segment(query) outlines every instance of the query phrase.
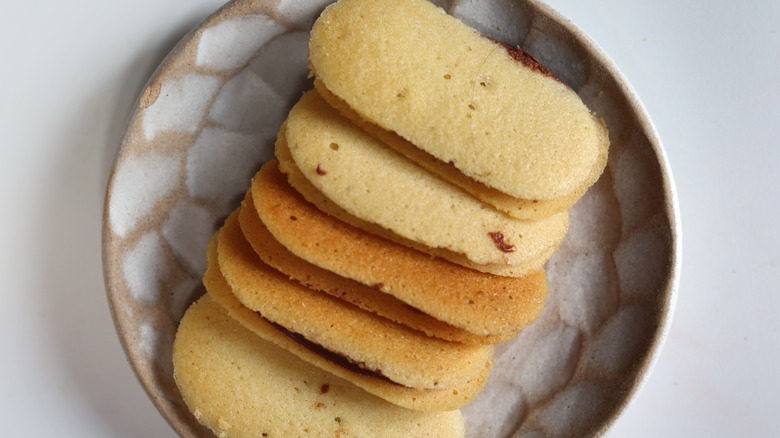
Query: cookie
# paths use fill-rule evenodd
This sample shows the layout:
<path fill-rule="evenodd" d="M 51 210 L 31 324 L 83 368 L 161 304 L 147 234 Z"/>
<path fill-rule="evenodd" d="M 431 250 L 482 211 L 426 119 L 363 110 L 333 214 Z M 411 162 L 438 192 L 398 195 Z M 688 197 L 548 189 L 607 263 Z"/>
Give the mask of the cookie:
<path fill-rule="evenodd" d="M 276 155 L 278 159 L 278 166 L 286 175 L 290 185 L 308 201 L 327 214 L 355 227 L 386 239 L 420 251 L 435 257 L 439 257 L 462 266 L 482 272 L 505 276 L 519 277 L 543 265 L 556 248 L 551 248 L 550 252 L 540 255 L 537 259 L 528 261 L 522 265 L 492 264 L 476 264 L 463 255 L 443 248 L 432 248 L 411 240 L 402 237 L 377 225 L 355 217 L 329 199 L 313 185 L 308 180 L 296 166 L 290 154 L 284 135 L 279 135 L 276 144 Z"/>
<path fill-rule="evenodd" d="M 219 269 L 216 240 L 212 240 L 209 246 L 209 261 L 207 270 L 203 280 L 209 295 L 223 307 L 232 318 L 261 338 L 271 342 L 306 362 L 324 370 L 347 381 L 364 390 L 398 406 L 417 411 L 429 412 L 458 409 L 474 399 L 484 386 L 491 370 L 492 362 L 487 363 L 476 377 L 455 388 L 445 389 L 419 389 L 407 387 L 393 382 L 379 373 L 373 372 L 360 367 L 346 358 L 328 350 L 317 344 L 307 340 L 300 335 L 268 320 L 255 311 L 243 305 L 235 295 L 233 290 Z"/>
<path fill-rule="evenodd" d="M 308 287 L 328 293 L 362 309 L 371 312 L 395 322 L 423 332 L 428 335 L 450 341 L 471 344 L 494 344 L 507 340 L 507 336 L 479 336 L 440 321 L 416 309 L 375 287 L 365 285 L 313 265 L 298 257 L 277 241 L 261 221 L 257 213 L 251 193 L 248 191 L 239 212 L 239 222 L 245 237 L 262 261 L 267 264 Z"/>
<path fill-rule="evenodd" d="M 323 195 L 350 215 L 390 231 L 394 234 L 429 248 L 442 249 L 463 255 L 477 265 L 500 264 L 524 267 L 528 270 L 539 269 L 564 239 L 568 226 L 568 212 L 563 212 L 535 221 L 518 220 L 496 211 L 458 188 L 433 175 L 402 156 L 350 122 L 331 107 L 315 91 L 304 95 L 291 111 L 280 136 L 284 135 L 295 168 Z M 283 152 L 277 152 L 286 174 L 293 170 L 282 158 Z M 285 146 L 277 141 L 277 151 Z"/>
<path fill-rule="evenodd" d="M 491 361 L 493 350 L 491 346 L 461 344 L 434 338 L 360 309 L 332 296 L 303 286 L 265 264 L 258 258 L 242 234 L 236 214 L 232 214 L 217 235 L 218 261 L 219 268 L 236 296 L 243 305 L 275 324 L 330 352 L 346 358 L 364 370 L 381 375 L 394 383 L 417 389 L 455 388 L 478 376 Z"/>
<path fill-rule="evenodd" d="M 229 316 L 225 310 L 207 294 L 190 307 L 180 323 L 173 346 L 174 377 L 186 404 L 197 420 L 221 437 L 340 436 L 424 437 L 464 435 L 464 421 L 459 411 L 423 413 L 401 408 L 370 394 L 342 379 L 311 365 L 251 332 Z"/>
<path fill-rule="evenodd" d="M 340 0 L 326 9 L 313 26 L 309 47 L 310 68 L 320 84 L 368 122 L 397 134 L 443 163 L 448 163 L 466 176 L 513 197 L 528 200 L 553 200 L 571 195 L 594 183 L 606 163 L 608 136 L 604 123 L 590 112 L 574 91 L 551 75 L 532 58 L 484 36 L 425 0 Z"/>
<path fill-rule="evenodd" d="M 378 126 L 368 122 L 337 97 L 330 93 L 318 79 L 313 82 L 318 92 L 329 105 L 335 108 L 343 115 L 362 129 L 433 174 L 459 187 L 483 202 L 508 215 L 519 219 L 530 220 L 537 220 L 570 209 L 585 193 L 593 181 L 597 180 L 603 170 L 603 160 L 606 160 L 607 148 L 602 149 L 602 156 L 593 168 L 592 173 L 578 189 L 564 196 L 548 200 L 535 200 L 521 199 L 514 197 L 466 176 L 451 164 L 441 161 L 393 132 L 385 130 Z"/>
<path fill-rule="evenodd" d="M 251 189 L 255 207 L 260 218 L 276 240 L 297 256 L 319 267 L 381 290 L 435 318 L 478 335 L 513 335 L 536 319 L 544 305 L 547 294 L 547 283 L 544 271 L 536 271 L 519 278 L 505 277 L 478 272 L 426 254 L 366 232 L 325 213 L 307 201 L 289 185 L 274 160 L 264 166 L 254 178 Z"/>

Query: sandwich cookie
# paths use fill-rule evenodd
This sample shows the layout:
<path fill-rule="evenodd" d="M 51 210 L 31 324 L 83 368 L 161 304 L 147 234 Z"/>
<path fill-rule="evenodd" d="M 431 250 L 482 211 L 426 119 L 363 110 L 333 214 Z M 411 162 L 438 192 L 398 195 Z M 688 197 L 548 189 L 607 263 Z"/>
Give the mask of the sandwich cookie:
<path fill-rule="evenodd" d="M 596 181 L 602 172 L 607 155 L 607 147 L 603 149 L 602 154 L 585 183 L 576 190 L 567 195 L 558 198 L 547 200 L 532 200 L 516 198 L 464 175 L 452 164 L 441 161 L 425 151 L 418 148 L 394 132 L 385 130 L 380 127 L 365 120 L 340 99 L 329 92 L 319 81 L 315 79 L 315 87 L 324 100 L 355 124 L 395 150 L 433 174 L 459 187 L 483 202 L 508 215 L 519 219 L 530 220 L 538 220 L 569 209 L 580 199 L 591 185 L 590 181 Z"/>
<path fill-rule="evenodd" d="M 544 271 L 535 271 L 523 277 L 516 278 L 499 276 L 478 272 L 426 254 L 366 232 L 325 213 L 307 201 L 289 185 L 285 177 L 279 170 L 275 161 L 265 164 L 252 181 L 251 191 L 257 214 L 274 238 L 298 257 L 321 268 L 380 290 L 439 320 L 481 336 L 512 336 L 535 320 L 543 308 L 548 290 Z"/>
<path fill-rule="evenodd" d="M 361 369 L 383 376 L 392 382 L 415 389 L 454 389 L 479 376 L 492 359 L 493 348 L 489 346 L 454 343 L 431 337 L 358 308 L 324 293 L 310 289 L 296 282 L 260 261 L 241 233 L 237 215 L 232 214 L 217 235 L 218 266 L 235 295 L 242 304 L 277 326 L 331 353 L 344 358 Z"/>
<path fill-rule="evenodd" d="M 278 242 L 268 230 L 258 216 L 250 190 L 246 195 L 239 212 L 239 222 L 245 237 L 263 262 L 308 287 L 328 293 L 362 309 L 371 312 L 395 322 L 423 332 L 428 335 L 450 341 L 471 344 L 494 344 L 507 340 L 508 336 L 479 336 L 436 319 L 418 310 L 390 295 L 381 291 L 378 287 L 365 285 L 318 267 L 298 257 Z"/>
<path fill-rule="evenodd" d="M 486 363 L 484 368 L 477 377 L 456 388 L 446 389 L 419 389 L 407 387 L 393 382 L 378 372 L 373 372 L 359 366 L 345 357 L 328 350 L 304 337 L 268 320 L 257 312 L 243 305 L 235 295 L 231 287 L 219 269 L 216 240 L 212 240 L 209 249 L 209 262 L 203 281 L 210 296 L 223 307 L 232 318 L 261 338 L 291 353 L 304 361 L 343 379 L 368 392 L 398 406 L 413 410 L 428 412 L 458 409 L 474 399 L 484 386 L 489 375 L 492 363 Z"/>
<path fill-rule="evenodd" d="M 324 88 L 367 122 L 397 134 L 443 163 L 448 163 L 466 176 L 515 198 L 531 201 L 547 201 L 573 196 L 594 183 L 605 166 L 609 139 L 604 123 L 590 112 L 574 91 L 555 78 L 534 59 L 486 37 L 425 0 L 341 0 L 327 8 L 313 26 L 309 47 L 310 66 L 320 88 Z"/>
<path fill-rule="evenodd" d="M 551 248 L 549 253 L 543 253 L 536 258 L 519 265 L 509 265 L 501 263 L 482 264 L 474 263 L 464 255 L 442 248 L 432 248 L 420 243 L 405 238 L 377 225 L 354 216 L 330 200 L 311 183 L 296 166 L 292 158 L 284 135 L 278 135 L 276 145 L 276 155 L 278 159 L 278 168 L 285 173 L 290 185 L 309 202 L 325 213 L 355 227 L 397 243 L 404 245 L 435 257 L 439 257 L 460 265 L 482 272 L 498 275 L 520 277 L 531 271 L 539 269 L 549 258 L 556 248 Z"/>
<path fill-rule="evenodd" d="M 525 221 L 510 217 L 491 208 L 460 189 L 436 177 L 394 151 L 350 122 L 331 107 L 314 91 L 303 96 L 290 112 L 282 133 L 293 162 L 284 161 L 284 143 L 277 141 L 277 154 L 285 173 L 293 172 L 291 164 L 323 195 L 350 215 L 383 228 L 403 238 L 434 249 L 442 249 L 463 255 L 476 265 L 500 264 L 521 267 L 526 271 L 539 269 L 564 239 L 568 226 L 568 212 L 562 212 L 537 221 Z"/>
<path fill-rule="evenodd" d="M 416 412 L 393 405 L 362 390 L 344 380 L 303 361 L 281 348 L 257 336 L 234 319 L 207 294 L 190 307 L 180 323 L 173 346 L 174 378 L 186 404 L 197 420 L 221 437 L 243 438 L 248 437 L 318 436 L 435 437 L 463 436 L 465 425 L 460 411 L 432 412 Z"/>

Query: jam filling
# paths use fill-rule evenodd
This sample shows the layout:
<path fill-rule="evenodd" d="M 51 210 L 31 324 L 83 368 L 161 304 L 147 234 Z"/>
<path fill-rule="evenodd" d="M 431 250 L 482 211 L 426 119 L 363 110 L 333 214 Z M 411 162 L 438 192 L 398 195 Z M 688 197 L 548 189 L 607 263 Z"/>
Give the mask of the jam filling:
<path fill-rule="evenodd" d="M 509 54 L 512 58 L 529 68 L 544 75 L 561 82 L 561 81 L 551 70 L 546 67 L 532 55 L 528 52 L 519 47 L 515 47 L 490 37 L 484 36 L 489 40 L 503 47 Z"/>
<path fill-rule="evenodd" d="M 400 385 L 381 374 L 381 370 L 375 370 L 369 369 L 359 363 L 354 361 L 347 357 L 332 351 L 318 344 L 307 339 L 301 334 L 291 331 L 282 326 L 264 318 L 265 321 L 300 345 L 312 352 L 343 368 L 361 375 L 379 379 L 396 385 Z"/>
<path fill-rule="evenodd" d="M 505 242 L 503 233 L 499 231 L 495 232 L 490 232 L 487 234 L 491 237 L 497 248 L 503 252 L 514 252 L 516 249 L 516 247 Z"/>

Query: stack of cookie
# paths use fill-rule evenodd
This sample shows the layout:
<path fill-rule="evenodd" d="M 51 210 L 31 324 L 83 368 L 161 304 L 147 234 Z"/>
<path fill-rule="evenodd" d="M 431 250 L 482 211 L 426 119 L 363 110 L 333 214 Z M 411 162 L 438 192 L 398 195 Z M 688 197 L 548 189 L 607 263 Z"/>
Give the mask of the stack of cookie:
<path fill-rule="evenodd" d="M 310 60 L 316 86 L 294 106 L 277 137 L 276 159 L 264 165 L 253 180 L 241 207 L 231 215 L 211 242 L 204 283 L 208 292 L 183 318 L 174 347 L 175 377 L 190 410 L 211 429 L 224 435 L 327 433 L 410 435 L 460 435 L 464 429 L 458 409 L 475 398 L 488 380 L 494 344 L 511 339 L 539 315 L 548 290 L 543 266 L 566 236 L 569 208 L 602 173 L 609 141 L 603 123 L 593 116 L 574 93 L 528 55 L 483 37 L 426 1 L 341 0 L 326 9 L 311 31 Z"/>

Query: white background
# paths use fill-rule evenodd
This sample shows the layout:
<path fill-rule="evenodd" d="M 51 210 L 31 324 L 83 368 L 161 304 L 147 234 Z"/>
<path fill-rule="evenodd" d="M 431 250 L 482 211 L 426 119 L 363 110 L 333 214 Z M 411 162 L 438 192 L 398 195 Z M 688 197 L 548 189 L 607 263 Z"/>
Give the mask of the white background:
<path fill-rule="evenodd" d="M 171 437 L 175 435 L 148 400 L 126 362 L 110 319 L 103 285 L 100 248 L 102 206 L 106 182 L 128 114 L 146 79 L 180 37 L 222 3 L 216 0 L 61 1 L 43 0 L 9 2 L 0 14 L 0 225 L 0 287 L 3 291 L 0 306 L 0 423 L 5 437 Z M 780 23 L 780 2 L 775 0 L 744 2 L 673 0 L 630 2 L 619 0 L 550 0 L 551 5 L 578 24 L 620 67 L 648 109 L 663 140 L 678 188 L 683 228 L 683 261 L 678 304 L 669 338 L 650 379 L 608 436 L 612 437 L 780 437 L 780 245 Z"/>

